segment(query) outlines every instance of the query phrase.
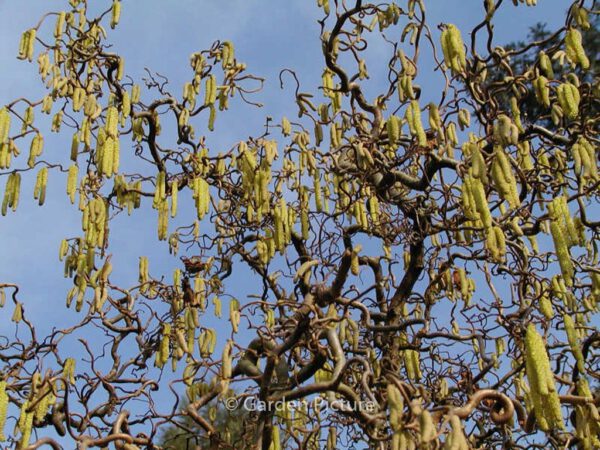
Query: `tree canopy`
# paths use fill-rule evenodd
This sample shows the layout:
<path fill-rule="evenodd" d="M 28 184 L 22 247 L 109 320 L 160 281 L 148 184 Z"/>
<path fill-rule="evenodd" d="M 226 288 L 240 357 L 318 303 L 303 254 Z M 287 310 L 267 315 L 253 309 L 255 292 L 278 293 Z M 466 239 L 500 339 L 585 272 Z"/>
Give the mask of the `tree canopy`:
<path fill-rule="evenodd" d="M 136 2 L 71 0 L 37 20 L 21 36 L 17 57 L 38 71 L 44 95 L 38 99 L 23 93 L 0 109 L 0 177 L 4 183 L 0 221 L 9 221 L 32 203 L 20 195 L 27 184 L 40 207 L 51 200 L 48 185 L 60 183 L 81 220 L 79 232 L 56 243 L 65 278 L 73 282 L 64 299 L 78 320 L 42 334 L 31 313 L 36 304 L 17 283 L 0 279 L 0 303 L 10 320 L 0 334 L 0 439 L 12 448 L 218 449 L 357 448 L 390 449 L 563 448 L 600 449 L 598 346 L 600 198 L 598 164 L 600 80 L 598 70 L 597 1 L 579 0 L 566 4 L 562 25 L 551 31 L 539 26 L 526 41 L 503 46 L 495 34 L 496 15 L 506 9 L 549 8 L 532 0 L 486 0 L 464 4 L 481 14 L 480 22 L 468 30 L 451 23 L 432 24 L 426 11 L 430 0 L 372 1 L 318 0 L 322 68 L 319 87 L 306 87 L 293 68 L 282 68 L 278 82 L 294 92 L 295 102 L 284 117 L 264 117 L 264 126 L 250 137 L 230 136 L 226 111 L 247 104 L 261 114 L 256 96 L 267 81 L 240 59 L 233 41 L 219 41 L 190 55 L 187 81 L 179 85 L 151 68 L 138 80 L 111 45 L 111 33 Z M 159 259 L 140 254 L 136 280 L 126 276 L 127 268 L 113 263 L 124 247 L 113 242 L 116 229 L 154 220 L 169 274 L 154 271 Z M 215 149 L 207 137 L 220 133 L 231 142 Z M 60 148 L 47 148 L 51 133 L 63 138 Z M 436 72 L 439 83 L 424 85 L 424 74 Z M 375 41 L 386 57 L 369 55 Z M 45 301 L 62 308 L 65 302 L 50 296 Z"/>

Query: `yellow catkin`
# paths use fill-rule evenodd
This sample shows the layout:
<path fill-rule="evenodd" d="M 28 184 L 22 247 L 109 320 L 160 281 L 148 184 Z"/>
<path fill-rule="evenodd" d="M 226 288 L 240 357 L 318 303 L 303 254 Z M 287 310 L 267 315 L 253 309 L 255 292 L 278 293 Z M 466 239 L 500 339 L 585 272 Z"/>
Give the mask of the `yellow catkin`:
<path fill-rule="evenodd" d="M 580 65 L 582 69 L 587 70 L 591 64 L 585 52 L 582 42 L 582 35 L 576 28 L 572 28 L 567 31 L 565 39 L 565 48 L 567 57 L 573 65 Z"/>
<path fill-rule="evenodd" d="M 511 208 L 515 209 L 520 206 L 520 201 L 517 189 L 517 185 L 510 162 L 507 155 L 501 146 L 495 146 L 494 159 L 492 165 L 492 178 L 496 188 L 501 197 L 508 202 Z"/>
<path fill-rule="evenodd" d="M 173 218 L 175 217 L 177 213 L 178 203 L 178 193 L 179 189 L 177 180 L 173 180 L 171 183 L 171 217 Z"/>
<path fill-rule="evenodd" d="M 402 417 L 404 405 L 402 396 L 400 391 L 395 385 L 390 383 L 387 387 L 388 403 L 388 407 L 390 411 L 390 423 L 392 430 L 397 431 L 401 429 L 402 423 Z"/>
<path fill-rule="evenodd" d="M 279 427 L 275 425 L 272 428 L 272 432 L 271 443 L 268 450 L 281 450 L 281 442 Z"/>
<path fill-rule="evenodd" d="M 113 3 L 111 11 L 111 21 L 110 25 L 113 30 L 116 27 L 119 22 L 121 13 L 121 4 L 120 0 L 115 0 Z"/>
<path fill-rule="evenodd" d="M 539 303 L 539 309 L 542 314 L 547 318 L 545 319 L 551 320 L 554 316 L 554 311 L 552 305 L 552 303 L 547 292 L 544 292 L 540 298 Z"/>
<path fill-rule="evenodd" d="M 9 175 L 7 179 L 1 210 L 2 215 L 5 216 L 9 207 L 14 211 L 16 211 L 18 205 L 20 194 L 20 190 L 21 176 L 18 172 L 14 172 Z"/>
<path fill-rule="evenodd" d="M 447 150 L 452 152 L 451 147 L 454 147 L 458 145 L 458 137 L 456 131 L 456 125 L 454 122 L 450 122 L 446 127 L 446 134 L 447 142 L 452 146 Z"/>
<path fill-rule="evenodd" d="M 498 263 L 502 263 L 504 258 L 505 252 L 505 246 L 504 237 L 502 231 L 499 227 L 493 227 L 488 230 L 486 240 L 486 247 L 493 261 Z M 501 235 L 501 242 L 498 241 L 499 235 Z M 498 229 L 499 233 L 496 232 Z"/>
<path fill-rule="evenodd" d="M 0 110 L 0 144 L 4 144 L 8 142 L 9 135 L 10 131 L 11 117 L 9 112 L 6 107 L 1 109 Z"/>
<path fill-rule="evenodd" d="M 470 125 L 470 113 L 468 110 L 464 109 L 460 109 L 458 113 L 459 127 L 460 125 L 461 130 L 463 130 L 469 127 Z"/>
<path fill-rule="evenodd" d="M 412 136 L 416 138 L 419 146 L 425 147 L 427 144 L 427 140 L 425 132 L 422 124 L 421 113 L 418 101 L 416 100 L 412 100 L 406 111 L 406 118 L 409 125 L 410 131 Z"/>
<path fill-rule="evenodd" d="M 233 333 L 237 333 L 240 321 L 239 301 L 235 299 L 232 299 L 229 305 L 230 319 L 229 319 L 232 325 Z"/>
<path fill-rule="evenodd" d="M 437 434 L 433 420 L 431 414 L 428 410 L 424 409 L 419 416 L 419 421 L 420 439 L 422 443 L 426 444 L 434 440 Z"/>
<path fill-rule="evenodd" d="M 66 17 L 66 12 L 62 11 L 58 14 L 54 31 L 54 37 L 59 40 L 62 36 Z"/>
<path fill-rule="evenodd" d="M 291 124 L 287 117 L 283 117 L 281 127 L 283 136 L 289 136 L 291 133 Z"/>
<path fill-rule="evenodd" d="M 38 132 L 33 138 L 31 142 L 29 156 L 28 161 L 28 165 L 30 168 L 34 167 L 37 157 L 41 155 L 43 150 L 44 140 L 43 136 Z"/>
<path fill-rule="evenodd" d="M 7 384 L 5 380 L 1 380 L 0 383 L 0 443 L 6 440 L 4 433 L 4 428 L 6 423 L 9 400 L 6 390 Z"/>
<path fill-rule="evenodd" d="M 464 46 L 460 31 L 455 25 L 449 24 L 442 33 L 441 38 L 441 43 L 445 61 L 447 66 L 451 69 L 453 73 L 457 74 L 464 71 L 466 68 L 466 58 Z"/>
<path fill-rule="evenodd" d="M 35 41 L 37 32 L 36 29 L 31 29 L 24 32 L 21 39 L 19 46 L 19 52 L 18 59 L 26 59 L 31 62 L 33 60 L 34 52 Z"/>
<path fill-rule="evenodd" d="M 216 99 L 217 87 L 216 80 L 215 76 L 211 74 L 206 80 L 205 85 L 205 100 L 204 102 L 205 106 L 212 105 L 215 103 Z"/>
<path fill-rule="evenodd" d="M 576 434 L 581 440 L 583 450 L 590 450 L 600 448 L 600 414 L 596 406 L 593 402 L 589 402 L 585 405 L 578 405 L 575 409 L 575 430 Z M 589 387 L 589 384 L 585 377 L 580 377 L 577 383 L 577 394 L 590 400 L 594 397 Z"/>
<path fill-rule="evenodd" d="M 359 244 L 352 250 L 351 257 L 351 273 L 356 276 L 360 273 L 359 256 L 358 256 L 362 248 Z"/>
<path fill-rule="evenodd" d="M 132 87 L 131 94 L 131 103 L 134 104 L 139 102 L 140 100 L 141 90 L 140 85 L 136 84 L 135 83 Z"/>
<path fill-rule="evenodd" d="M 575 323 L 572 317 L 568 314 L 564 314 L 563 317 L 565 329 L 570 347 L 573 354 L 575 358 L 577 367 L 581 375 L 586 372 L 584 363 L 585 361 L 582 353 L 581 348 L 575 327 Z"/>
<path fill-rule="evenodd" d="M 222 316 L 222 305 L 221 300 L 217 297 L 215 296 L 212 301 L 214 308 L 214 312 L 216 317 L 219 318 Z"/>
<path fill-rule="evenodd" d="M 167 239 L 168 231 L 169 206 L 167 201 L 168 200 L 164 199 L 159 206 L 158 211 L 158 239 L 162 241 Z"/>
<path fill-rule="evenodd" d="M 436 104 L 432 102 L 433 103 L 429 103 L 428 107 L 429 113 L 429 124 L 432 129 L 436 131 L 439 131 L 441 127 L 442 123 L 439 110 Z"/>
<path fill-rule="evenodd" d="M 386 125 L 390 146 L 395 147 L 397 143 L 400 136 L 400 126 L 398 117 L 392 115 L 387 121 Z"/>
<path fill-rule="evenodd" d="M 497 119 L 494 123 L 493 128 L 493 136 L 495 141 L 499 146 L 506 147 L 510 145 L 518 145 L 518 135 L 519 131 L 518 128 L 506 114 L 500 114 Z"/>
<path fill-rule="evenodd" d="M 469 443 L 464 433 L 461 420 L 458 416 L 453 414 L 450 418 L 451 431 L 448 436 L 444 445 L 444 450 L 467 450 L 470 448 Z"/>
<path fill-rule="evenodd" d="M 578 88 L 569 82 L 560 84 L 557 88 L 557 97 L 560 108 L 564 113 L 568 119 L 572 120 L 576 119 L 579 113 L 580 94 Z"/>
<path fill-rule="evenodd" d="M 0 169 L 6 169 L 10 167 L 10 163 L 12 158 L 12 153 L 10 150 L 10 145 L 7 143 L 0 143 Z"/>
<path fill-rule="evenodd" d="M 490 212 L 488 203 L 485 191 L 483 184 L 480 179 L 475 178 L 471 178 L 472 194 L 473 199 L 475 204 L 476 210 L 482 223 L 485 228 L 490 228 L 492 225 L 492 217 Z M 467 180 L 467 177 L 464 179 Z"/>
<path fill-rule="evenodd" d="M 44 204 L 46 193 L 47 180 L 48 168 L 43 166 L 40 170 L 37 175 L 36 182 L 34 188 L 34 199 L 37 199 L 40 206 Z"/>
<path fill-rule="evenodd" d="M 217 337 L 216 331 L 213 329 L 208 329 L 208 350 L 209 354 L 213 354 L 215 350 L 216 345 Z"/>
<path fill-rule="evenodd" d="M 202 220 L 205 215 L 209 212 L 210 202 L 210 197 L 209 186 L 207 182 L 201 177 L 196 177 L 192 183 L 193 197 L 195 201 L 198 219 Z"/>
<path fill-rule="evenodd" d="M 550 226 L 550 230 L 553 240 L 557 257 L 558 259 L 562 274 L 566 284 L 570 287 L 572 284 L 572 279 L 574 275 L 574 270 L 569 251 L 568 246 L 563 233 L 556 221 L 551 221 Z"/>
<path fill-rule="evenodd" d="M 160 171 L 157 175 L 154 195 L 153 202 L 153 208 L 158 209 L 165 197 L 166 183 L 165 179 L 166 175 L 164 171 Z"/>
<path fill-rule="evenodd" d="M 542 338 L 538 333 L 533 324 L 529 324 L 526 331 L 525 338 L 525 351 L 526 373 L 530 386 L 530 391 L 537 422 L 540 428 L 545 431 L 554 428 L 564 429 L 564 427 L 560 404 L 548 356 L 544 342 Z"/>
<path fill-rule="evenodd" d="M 29 407 L 29 401 L 27 400 L 23 402 L 21 408 L 21 412 L 18 421 L 18 428 L 21 433 L 21 437 L 18 448 L 21 449 L 27 447 L 29 444 L 30 439 L 33 425 L 34 411 L 28 411 Z"/>
<path fill-rule="evenodd" d="M 548 79 L 541 75 L 533 81 L 534 91 L 538 102 L 546 107 L 550 107 L 550 92 Z"/>
<path fill-rule="evenodd" d="M 148 269 L 148 261 L 147 257 L 143 256 L 139 258 L 139 281 L 142 285 L 148 282 L 149 278 Z"/>
<path fill-rule="evenodd" d="M 32 107 L 28 106 L 24 114 L 22 127 L 21 132 L 24 133 L 26 132 L 28 127 L 33 123 L 34 119 L 34 111 Z"/>
<path fill-rule="evenodd" d="M 228 390 L 229 384 L 232 374 L 232 356 L 233 342 L 230 340 L 228 340 L 223 349 L 222 356 L 220 376 L 221 392 L 225 392 Z"/>
<path fill-rule="evenodd" d="M 69 167 L 68 173 L 67 184 L 67 188 L 66 190 L 72 204 L 74 204 L 75 200 L 75 195 L 77 187 L 78 175 L 78 166 L 74 164 Z"/>
<path fill-rule="evenodd" d="M 169 357 L 170 350 L 170 346 L 171 324 L 163 324 L 162 334 L 162 338 L 159 345 L 159 349 L 156 354 L 155 367 L 162 368 L 167 361 Z"/>
<path fill-rule="evenodd" d="M 554 79 L 554 74 L 550 57 L 543 51 L 540 51 L 539 56 L 539 62 L 540 68 L 544 74 L 544 75 L 550 79 Z"/>
<path fill-rule="evenodd" d="M 66 382 L 72 385 L 76 384 L 75 383 L 75 362 L 74 358 L 67 358 L 64 363 L 63 368 L 62 376 L 65 378 Z"/>
<path fill-rule="evenodd" d="M 471 168 L 470 172 L 473 177 L 479 179 L 486 186 L 488 182 L 487 169 L 485 160 L 478 145 L 470 143 L 471 154 L 470 156 Z"/>

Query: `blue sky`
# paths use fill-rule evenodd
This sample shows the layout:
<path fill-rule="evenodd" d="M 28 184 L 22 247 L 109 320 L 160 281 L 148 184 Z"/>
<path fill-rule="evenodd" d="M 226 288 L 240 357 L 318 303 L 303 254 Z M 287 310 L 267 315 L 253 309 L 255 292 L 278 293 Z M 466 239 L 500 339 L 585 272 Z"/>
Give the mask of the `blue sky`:
<path fill-rule="evenodd" d="M 178 94 L 184 82 L 190 79 L 189 54 L 208 47 L 217 39 L 234 41 L 237 57 L 248 64 L 248 72 L 267 78 L 264 91 L 254 98 L 266 105 L 260 109 L 238 103 L 217 119 L 217 131 L 208 137 L 209 147 L 225 148 L 260 131 L 268 114 L 278 120 L 283 115 L 294 117 L 293 86 L 288 76 L 284 91 L 279 89 L 278 72 L 285 67 L 297 70 L 304 91 L 314 92 L 319 84 L 323 65 L 318 36 L 320 12 L 315 2 L 307 0 L 252 0 L 204 1 L 124 0 L 121 24 L 109 33 L 108 41 L 114 44 L 113 50 L 125 56 L 127 74 L 139 81 L 147 67 L 168 77 L 172 83 L 172 91 Z M 0 243 L 6 256 L 0 260 L 0 279 L 22 284 L 22 294 L 33 307 L 29 310 L 53 321 L 64 317 L 62 297 L 70 281 L 62 279 L 62 269 L 57 260 L 57 251 L 61 238 L 79 233 L 79 213 L 69 205 L 64 193 L 64 176 L 51 172 L 49 178 L 49 195 L 45 207 L 34 205 L 31 195 L 33 179 L 24 175 L 22 201 L 17 213 L 0 219 Z M 15 59 L 20 35 L 53 6 L 57 12 L 66 7 L 67 1 L 5 0 L 0 3 L 0 63 L 1 71 L 0 104 L 22 96 L 41 98 L 42 90 L 35 66 Z M 526 37 L 528 26 L 538 21 L 547 21 L 553 28 L 563 19 L 564 2 L 560 0 L 541 0 L 538 8 L 514 7 L 507 1 L 496 15 L 497 45 Z M 135 220 L 113 234 L 113 245 L 118 244 L 121 264 L 114 276 L 130 277 L 135 275 L 137 257 L 143 254 L 164 253 L 155 242 L 155 222 Z M 430 24 L 455 23 L 464 31 L 478 22 L 482 13 L 482 2 L 473 0 L 437 0 L 425 2 Z M 374 41 L 369 47 L 368 66 L 373 76 L 369 82 L 374 93 L 377 87 L 377 63 L 388 56 L 388 46 L 381 41 Z M 46 152 L 67 154 L 70 136 L 46 134 Z M 435 94 L 439 78 L 423 70 L 419 79 L 426 95 Z M 94 6 L 108 7 L 111 2 L 99 1 Z"/>
<path fill-rule="evenodd" d="M 237 58 L 248 64 L 248 72 L 266 78 L 265 90 L 252 98 L 265 104 L 262 110 L 234 101 L 230 111 L 218 116 L 216 131 L 207 138 L 210 149 L 226 149 L 251 135 L 260 134 L 266 116 L 271 116 L 278 122 L 282 116 L 296 117 L 291 78 L 286 77 L 286 89 L 280 90 L 278 76 L 282 68 L 291 68 L 297 71 L 304 92 L 315 92 L 320 82 L 323 66 L 317 20 L 321 16 L 314 0 L 184 0 L 176 1 L 154 0 L 124 0 L 122 18 L 117 30 L 108 30 L 108 41 L 114 44 L 113 50 L 125 57 L 127 74 L 139 83 L 147 67 L 170 78 L 172 92 L 180 96 L 183 83 L 190 79 L 189 54 L 210 47 L 214 40 L 230 40 L 235 44 Z M 80 214 L 76 207 L 71 206 L 64 192 L 66 176 L 50 171 L 47 203 L 39 208 L 32 199 L 33 177 L 24 175 L 22 199 L 18 212 L 0 218 L 0 248 L 4 251 L 0 263 L 0 282 L 18 283 L 21 287 L 21 298 L 34 321 L 47 329 L 71 323 L 79 315 L 64 308 L 64 298 L 72 282 L 63 278 L 62 264 L 58 260 L 58 250 L 61 239 L 80 235 Z M 16 60 L 19 36 L 53 6 L 56 12 L 67 8 L 67 1 L 17 0 L 1 0 L 0 6 L 0 105 L 22 96 L 41 98 L 43 93 L 35 65 Z M 145 213 L 136 212 L 132 217 L 121 216 L 112 224 L 111 247 L 115 269 L 111 278 L 125 285 L 133 285 L 137 279 L 137 262 L 140 255 L 149 255 L 152 274 L 170 277 L 174 267 L 179 267 L 178 259 L 168 256 L 166 244 L 157 242 L 155 212 Z M 496 46 L 525 37 L 529 26 L 539 21 L 549 22 L 550 28 L 558 27 L 564 18 L 565 1 L 560 0 L 540 0 L 538 8 L 514 7 L 508 0 L 495 17 Z M 432 31 L 437 41 L 438 31 L 433 25 L 455 22 L 462 30 L 470 29 L 482 19 L 483 7 L 480 0 L 425 0 Z M 367 64 L 373 76 L 367 83 L 367 92 L 377 92 L 389 54 L 389 46 L 382 41 L 370 43 Z M 70 134 L 52 135 L 47 131 L 45 155 L 66 160 L 70 145 Z M 440 76 L 423 71 L 419 78 L 426 99 L 438 100 Z M 12 312 L 6 309 L 0 323 L 5 325 Z M 93 4 L 108 8 L 110 1 L 94 0 Z M 242 299 L 246 292 L 242 283 L 236 289 Z M 122 152 L 129 148 L 129 141 L 122 143 Z M 0 177 L 0 188 L 4 189 L 5 177 Z"/>

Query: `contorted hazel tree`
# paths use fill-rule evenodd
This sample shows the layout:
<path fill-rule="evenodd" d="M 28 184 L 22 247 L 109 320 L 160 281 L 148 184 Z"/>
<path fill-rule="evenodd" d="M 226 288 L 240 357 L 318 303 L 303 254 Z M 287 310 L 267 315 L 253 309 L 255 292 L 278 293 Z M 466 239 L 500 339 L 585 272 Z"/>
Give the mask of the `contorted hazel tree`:
<path fill-rule="evenodd" d="M 266 131 L 222 149 L 206 148 L 204 135 L 223 126 L 218 116 L 232 101 L 249 101 L 264 80 L 247 74 L 230 41 L 190 55 L 189 83 L 176 87 L 150 74 L 143 85 L 127 76 L 125 60 L 110 51 L 106 37 L 119 21 L 121 2 L 107 3 L 105 12 L 93 18 L 86 1 L 70 0 L 68 11 L 48 13 L 22 37 L 18 58 L 37 63 L 47 94 L 43 99 L 18 99 L 0 110 L 0 164 L 5 185 L 2 209 L 6 221 L 18 206 L 21 183 L 32 182 L 37 203 L 44 204 L 47 180 L 64 182 L 71 201 L 82 213 L 82 233 L 64 238 L 59 255 L 75 285 L 66 295 L 68 307 L 78 310 L 82 321 L 42 338 L 27 314 L 34 305 L 12 283 L 1 284 L 18 333 L 5 331 L 1 344 L 0 420 L 3 437 L 13 447 L 150 449 L 169 448 L 169 440 L 161 440 L 162 429 L 175 427 L 192 448 L 345 448 L 354 443 L 380 449 L 555 448 L 599 448 L 599 399 L 591 395 L 597 379 L 599 332 L 595 329 L 600 291 L 597 242 L 599 237 L 598 108 L 600 86 L 581 38 L 597 2 L 578 0 L 566 11 L 564 25 L 550 34 L 555 46 L 541 40 L 510 51 L 498 46 L 493 31 L 496 10 L 535 7 L 535 0 L 469 2 L 468 7 L 481 9 L 481 22 L 471 30 L 427 22 L 427 1 L 382 2 L 321 0 L 322 85 L 309 94 L 296 79 L 294 119 L 266 120 Z M 164 252 L 180 253 L 171 278 L 153 276 L 153 259 L 140 255 L 139 280 L 126 287 L 112 284 L 111 235 L 114 218 L 153 207 Z M 287 405 L 242 415 L 247 432 L 232 434 L 217 425 L 217 409 L 234 396 Z M 70 157 L 45 150 L 42 114 L 50 114 L 52 132 L 65 134 L 71 143 Z M 76 361 L 62 341 L 100 327 L 101 339 L 79 342 L 88 362 Z M 390 57 L 365 64 L 368 42 L 383 37 Z M 444 81 L 436 93 L 419 87 L 420 75 L 434 69 Z M 523 72 L 514 70 L 510 60 L 540 47 L 545 49 Z M 533 91 L 541 113 L 535 120 L 521 113 L 522 99 Z M 240 269 L 254 277 L 241 285 L 233 280 Z M 369 82 L 369 72 L 384 74 L 385 84 Z M 294 83 L 295 72 L 285 69 L 281 80 Z M 177 213 L 186 225 L 168 224 Z M 503 74 L 490 84 L 486 73 Z"/>

